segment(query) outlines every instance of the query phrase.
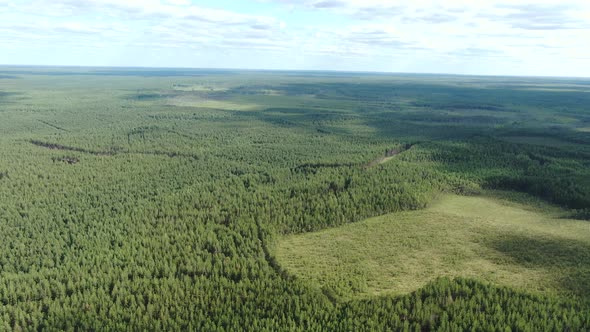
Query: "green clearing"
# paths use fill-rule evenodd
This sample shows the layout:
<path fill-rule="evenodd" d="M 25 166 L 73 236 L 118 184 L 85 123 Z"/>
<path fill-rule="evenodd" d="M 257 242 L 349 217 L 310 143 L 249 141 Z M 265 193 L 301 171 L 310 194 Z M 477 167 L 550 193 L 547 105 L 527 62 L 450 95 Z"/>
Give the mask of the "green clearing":
<path fill-rule="evenodd" d="M 209 108 L 225 110 L 239 110 L 243 111 L 259 109 L 262 107 L 260 105 L 252 104 L 241 102 L 235 102 L 223 100 L 217 100 L 198 97 L 194 97 L 178 96 L 180 97 L 175 97 L 168 100 L 168 104 L 174 106 L 186 107 Z"/>
<path fill-rule="evenodd" d="M 542 205 L 533 207 L 490 196 L 473 197 L 445 195 L 424 210 L 395 213 L 368 219 L 360 222 L 313 233 L 287 236 L 277 242 L 275 250 L 278 261 L 290 272 L 309 283 L 347 299 L 377 295 L 399 295 L 415 291 L 439 277 L 468 277 L 532 292 L 590 297 L 590 224 L 584 221 L 564 219 L 564 211 Z"/>

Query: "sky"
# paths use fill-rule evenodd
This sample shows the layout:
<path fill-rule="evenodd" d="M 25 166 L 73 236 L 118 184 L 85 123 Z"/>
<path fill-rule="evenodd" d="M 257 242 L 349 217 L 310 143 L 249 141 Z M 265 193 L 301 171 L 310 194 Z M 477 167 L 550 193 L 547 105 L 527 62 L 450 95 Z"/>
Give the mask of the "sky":
<path fill-rule="evenodd" d="M 590 77 L 590 0 L 533 1 L 523 0 L 411 0 L 148 0 L 0 0 L 0 64 L 27 65 L 111 66 L 320 70 L 543 76 L 575 76 Z"/>

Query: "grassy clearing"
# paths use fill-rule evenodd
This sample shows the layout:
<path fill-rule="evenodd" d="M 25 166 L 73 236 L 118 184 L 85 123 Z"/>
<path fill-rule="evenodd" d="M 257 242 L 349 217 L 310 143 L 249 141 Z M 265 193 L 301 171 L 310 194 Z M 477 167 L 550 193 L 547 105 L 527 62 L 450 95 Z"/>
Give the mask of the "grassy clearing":
<path fill-rule="evenodd" d="M 173 86 L 173 90 L 179 91 L 192 92 L 224 92 L 228 90 L 228 88 L 215 85 L 197 84 L 176 84 Z"/>
<path fill-rule="evenodd" d="M 170 98 L 167 103 L 170 105 L 185 107 L 192 107 L 209 108 L 226 110 L 245 111 L 260 109 L 261 105 L 237 102 L 226 100 L 220 100 L 203 98 L 196 96 L 180 96 L 178 97 Z"/>
<path fill-rule="evenodd" d="M 343 299 L 375 295 L 407 293 L 418 289 L 438 276 L 471 277 L 535 292 L 558 294 L 590 295 L 590 222 L 562 218 L 563 211 L 539 202 L 529 203 L 526 199 L 506 200 L 504 194 L 490 193 L 481 197 L 444 196 L 425 210 L 390 214 L 341 227 L 313 233 L 285 237 L 275 245 L 275 253 L 280 263 L 291 273 Z"/>

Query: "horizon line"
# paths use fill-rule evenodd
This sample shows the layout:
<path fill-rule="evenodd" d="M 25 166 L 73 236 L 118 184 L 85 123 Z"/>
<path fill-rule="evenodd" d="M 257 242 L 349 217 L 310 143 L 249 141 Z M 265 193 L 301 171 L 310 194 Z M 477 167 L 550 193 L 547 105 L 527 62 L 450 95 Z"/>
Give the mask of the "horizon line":
<path fill-rule="evenodd" d="M 273 72 L 331 73 L 352 74 L 387 75 L 430 75 L 470 77 L 497 77 L 520 78 L 542 78 L 565 79 L 590 79 L 590 76 L 563 76 L 541 75 L 496 74 L 465 74 L 442 72 L 407 72 L 385 71 L 367 71 L 349 70 L 327 69 L 283 69 L 261 68 L 217 67 L 179 67 L 157 66 L 133 66 L 113 65 L 109 66 L 103 65 L 68 65 L 54 64 L 50 65 L 44 64 L 6 64 L 0 63 L 0 67 L 25 67 L 48 68 L 67 68 L 90 69 L 139 69 L 174 70 L 191 70 L 196 71 L 200 70 L 223 71 Z"/>

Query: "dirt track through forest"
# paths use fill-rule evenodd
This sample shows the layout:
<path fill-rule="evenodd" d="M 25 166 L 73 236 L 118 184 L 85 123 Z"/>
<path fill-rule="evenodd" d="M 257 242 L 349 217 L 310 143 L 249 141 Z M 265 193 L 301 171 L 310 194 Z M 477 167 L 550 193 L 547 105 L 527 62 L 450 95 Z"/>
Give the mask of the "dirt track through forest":
<path fill-rule="evenodd" d="M 71 151 L 95 155 L 98 156 L 113 156 L 119 154 L 125 154 L 148 155 L 157 155 L 166 156 L 171 158 L 180 157 L 191 158 L 196 160 L 201 158 L 197 155 L 177 152 L 155 151 L 140 151 L 136 152 L 132 151 L 100 151 L 92 150 L 76 147 L 74 147 L 34 140 L 30 140 L 29 142 L 34 145 L 45 148 L 54 150 Z"/>
<path fill-rule="evenodd" d="M 396 149 L 390 149 L 386 151 L 384 156 L 379 157 L 373 160 L 364 166 L 364 168 L 371 168 L 380 164 L 386 163 L 401 153 L 410 149 L 414 145 L 408 145 L 404 148 Z"/>

